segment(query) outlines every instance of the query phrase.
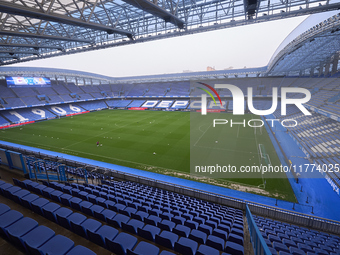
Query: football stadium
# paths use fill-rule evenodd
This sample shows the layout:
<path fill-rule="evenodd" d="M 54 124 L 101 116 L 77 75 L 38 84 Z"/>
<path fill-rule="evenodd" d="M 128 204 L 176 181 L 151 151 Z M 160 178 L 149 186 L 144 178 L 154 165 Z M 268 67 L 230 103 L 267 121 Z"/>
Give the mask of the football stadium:
<path fill-rule="evenodd" d="M 249 254 L 282 255 L 340 254 L 340 11 L 340 1 L 261 1 L 255 0 L 233 1 L 218 0 L 178 1 L 121 0 L 115 1 L 21 1 L 0 1 L 0 254 L 76 254 L 203 255 L 245 255 Z M 162 41 L 199 34 L 206 35 L 224 30 L 240 31 L 243 27 L 293 18 L 306 17 L 280 44 L 264 67 L 227 68 L 220 71 L 210 67 L 205 71 L 188 71 L 174 73 L 119 76 L 92 71 L 53 67 L 39 67 L 33 63 L 66 57 L 81 58 L 82 54 L 129 46 L 133 48 L 152 42 L 161 45 Z M 159 65 L 165 64 L 168 52 L 165 48 Z M 253 47 L 250 37 L 243 47 Z M 127 59 L 134 61 L 132 53 Z"/>

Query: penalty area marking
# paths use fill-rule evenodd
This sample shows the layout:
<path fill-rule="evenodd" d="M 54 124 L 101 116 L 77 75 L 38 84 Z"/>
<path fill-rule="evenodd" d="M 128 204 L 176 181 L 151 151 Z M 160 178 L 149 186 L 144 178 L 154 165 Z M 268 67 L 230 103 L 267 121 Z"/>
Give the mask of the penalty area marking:
<path fill-rule="evenodd" d="M 204 135 L 209 129 L 212 125 L 212 123 L 211 123 L 206 130 L 206 131 L 203 132 L 203 133 L 198 139 L 195 143 L 194 146 L 196 146 L 196 145 Z"/>

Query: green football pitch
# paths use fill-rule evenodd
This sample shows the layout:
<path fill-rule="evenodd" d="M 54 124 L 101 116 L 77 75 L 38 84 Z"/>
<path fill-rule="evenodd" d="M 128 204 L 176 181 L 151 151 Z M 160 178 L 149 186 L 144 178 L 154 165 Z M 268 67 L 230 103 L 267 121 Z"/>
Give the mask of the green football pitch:
<path fill-rule="evenodd" d="M 190 175 L 190 161 L 193 153 L 200 159 L 206 159 L 213 160 L 221 157 L 227 162 L 238 167 L 245 164 L 260 165 L 266 153 L 272 165 L 280 165 L 279 160 L 268 135 L 265 129 L 256 129 L 256 135 L 253 128 L 239 128 L 238 126 L 226 128 L 221 126 L 212 129 L 211 122 L 195 117 L 195 114 L 184 112 L 107 110 L 106 110 L 50 120 L 0 131 L 0 140 L 26 145 L 115 164 L 201 181 L 245 191 L 292 201 L 296 200 L 288 180 L 284 173 L 278 178 L 259 174 L 257 178 L 221 178 L 212 180 L 205 178 L 197 178 Z M 224 113 L 220 113 L 218 118 L 231 119 L 237 122 L 239 117 Z M 259 150 L 259 143 L 264 149 L 263 156 Z M 244 115 L 242 119 L 252 119 L 251 115 Z M 209 118 L 214 118 L 215 114 L 208 114 Z M 102 146 L 97 146 L 98 141 Z"/>

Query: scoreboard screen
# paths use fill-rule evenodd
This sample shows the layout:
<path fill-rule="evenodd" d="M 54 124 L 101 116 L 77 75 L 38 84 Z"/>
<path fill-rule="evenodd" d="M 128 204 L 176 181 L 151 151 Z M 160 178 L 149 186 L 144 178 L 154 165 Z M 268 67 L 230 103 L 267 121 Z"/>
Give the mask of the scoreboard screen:
<path fill-rule="evenodd" d="M 8 77 L 10 76 L 6 77 L 7 87 L 49 87 L 51 86 L 51 82 L 49 78 L 41 77 Z"/>

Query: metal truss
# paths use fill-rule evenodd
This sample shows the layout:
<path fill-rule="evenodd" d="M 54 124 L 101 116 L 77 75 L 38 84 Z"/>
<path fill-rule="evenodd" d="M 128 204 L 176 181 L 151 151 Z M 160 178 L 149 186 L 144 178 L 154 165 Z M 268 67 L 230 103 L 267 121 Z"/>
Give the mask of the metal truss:
<path fill-rule="evenodd" d="M 310 74 L 314 76 L 314 70 L 322 70 L 324 66 L 329 65 L 340 50 L 340 13 L 322 22 L 307 31 L 296 38 L 277 54 L 268 66 L 268 75 L 286 75 L 290 73 Z"/>
<path fill-rule="evenodd" d="M 333 10 L 340 8 L 340 0 L 218 0 L 103 0 L 0 0 L 0 51 L 15 53 L 11 55 L 4 53 L 0 53 L 0 65 L 4 65 L 44 58 L 122 45 L 183 35 L 272 20 Z M 22 51 L 31 52 L 33 47 L 37 52 L 31 54 L 19 52 L 20 46 Z"/>

